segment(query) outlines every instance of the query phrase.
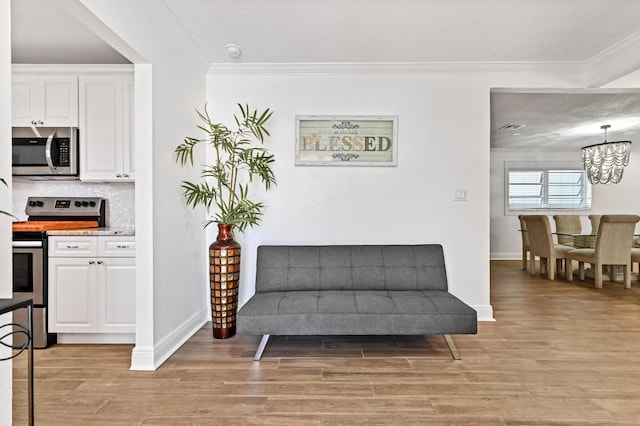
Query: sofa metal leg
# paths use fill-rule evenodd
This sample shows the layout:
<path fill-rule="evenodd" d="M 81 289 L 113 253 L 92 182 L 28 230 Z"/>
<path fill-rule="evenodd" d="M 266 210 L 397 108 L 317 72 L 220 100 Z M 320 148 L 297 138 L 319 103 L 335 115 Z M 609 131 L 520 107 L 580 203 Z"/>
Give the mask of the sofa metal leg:
<path fill-rule="evenodd" d="M 450 335 L 443 335 L 443 336 L 448 346 L 452 356 L 454 360 L 461 360 L 461 358 L 453 341 Z"/>
<path fill-rule="evenodd" d="M 260 360 L 268 342 L 270 335 L 263 335 L 263 336 L 256 352 L 254 356 L 254 361 L 260 361 Z"/>

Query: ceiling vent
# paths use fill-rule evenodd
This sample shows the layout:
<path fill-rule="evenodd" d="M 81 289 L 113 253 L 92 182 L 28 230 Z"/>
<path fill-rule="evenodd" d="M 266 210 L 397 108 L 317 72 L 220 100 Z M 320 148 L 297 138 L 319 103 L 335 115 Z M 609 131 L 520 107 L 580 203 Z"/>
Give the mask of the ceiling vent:
<path fill-rule="evenodd" d="M 524 124 L 506 124 L 499 128 L 499 130 L 507 130 L 511 131 L 520 129 L 526 125 Z"/>

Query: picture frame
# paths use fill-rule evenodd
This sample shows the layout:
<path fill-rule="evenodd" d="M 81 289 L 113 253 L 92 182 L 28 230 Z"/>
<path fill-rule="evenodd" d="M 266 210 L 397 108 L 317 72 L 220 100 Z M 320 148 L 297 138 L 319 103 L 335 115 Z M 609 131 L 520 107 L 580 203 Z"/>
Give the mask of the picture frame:
<path fill-rule="evenodd" d="M 330 116 L 298 115 L 296 119 L 296 141 L 295 164 L 299 166 L 397 166 L 397 138 L 398 116 Z"/>

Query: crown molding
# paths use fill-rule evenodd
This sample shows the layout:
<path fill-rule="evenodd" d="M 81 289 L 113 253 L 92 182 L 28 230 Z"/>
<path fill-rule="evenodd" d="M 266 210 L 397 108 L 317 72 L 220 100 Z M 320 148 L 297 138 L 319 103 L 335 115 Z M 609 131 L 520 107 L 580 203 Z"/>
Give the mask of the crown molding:
<path fill-rule="evenodd" d="M 427 62 L 407 62 L 405 63 L 213 63 L 209 68 L 208 75 L 275 75 L 298 74 L 353 74 L 357 75 L 398 74 L 478 74 L 511 73 L 558 74 L 566 74 L 574 76 L 582 76 L 584 72 L 584 63 L 580 62 Z"/>
<path fill-rule="evenodd" d="M 586 82 L 588 87 L 599 87 L 640 69 L 640 32 L 637 32 L 596 55 L 585 63 L 585 72 Z"/>
<path fill-rule="evenodd" d="M 134 72 L 134 64 L 12 64 L 12 73 L 33 74 L 61 75 L 76 74 L 80 75 L 91 74 L 102 74 L 106 73 L 113 74 L 130 74 Z"/>

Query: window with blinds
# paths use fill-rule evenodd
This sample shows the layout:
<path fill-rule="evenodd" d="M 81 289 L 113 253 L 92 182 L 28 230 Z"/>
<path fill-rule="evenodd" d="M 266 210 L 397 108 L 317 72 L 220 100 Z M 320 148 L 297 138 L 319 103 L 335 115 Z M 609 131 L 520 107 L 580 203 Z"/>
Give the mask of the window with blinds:
<path fill-rule="evenodd" d="M 508 181 L 508 211 L 525 210 L 589 210 L 591 206 L 591 189 L 584 170 L 555 170 L 539 168 L 535 170 L 510 169 L 507 171 Z"/>

